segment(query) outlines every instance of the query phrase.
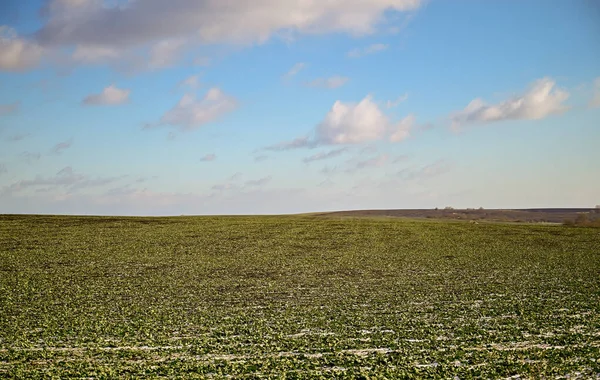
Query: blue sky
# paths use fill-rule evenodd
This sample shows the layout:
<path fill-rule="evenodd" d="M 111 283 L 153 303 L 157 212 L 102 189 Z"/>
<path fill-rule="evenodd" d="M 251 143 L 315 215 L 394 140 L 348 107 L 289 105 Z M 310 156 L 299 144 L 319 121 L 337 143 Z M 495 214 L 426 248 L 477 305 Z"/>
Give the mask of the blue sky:
<path fill-rule="evenodd" d="M 592 207 L 600 202 L 600 5 L 595 1 L 417 0 L 334 0 L 322 3 L 274 0 L 241 1 L 151 0 L 7 0 L 0 7 L 0 213 L 116 214 L 131 215 L 228 214 L 290 213 L 346 209 L 462 207 L 508 208 L 537 207 Z"/>

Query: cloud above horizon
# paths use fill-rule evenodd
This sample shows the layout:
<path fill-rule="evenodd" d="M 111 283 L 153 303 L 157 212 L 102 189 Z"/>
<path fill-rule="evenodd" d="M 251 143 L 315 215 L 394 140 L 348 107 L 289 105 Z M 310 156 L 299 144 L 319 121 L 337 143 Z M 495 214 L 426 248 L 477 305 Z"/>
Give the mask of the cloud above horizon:
<path fill-rule="evenodd" d="M 56 144 L 52 149 L 52 154 L 59 155 L 64 151 L 68 149 L 72 146 L 74 140 L 70 139 L 69 140 L 62 142 Z"/>
<path fill-rule="evenodd" d="M 298 74 L 307 67 L 307 64 L 303 62 L 298 62 L 291 67 L 290 70 L 283 75 L 283 79 L 285 80 L 289 80 L 296 76 Z"/>
<path fill-rule="evenodd" d="M 463 110 L 455 112 L 450 116 L 452 123 L 451 128 L 456 131 L 464 126 L 509 120 L 537 120 L 545 118 L 551 115 L 563 113 L 570 108 L 563 103 L 569 98 L 569 93 L 565 90 L 555 88 L 556 82 L 550 78 L 546 77 L 533 82 L 524 94 L 516 96 L 502 102 L 491 105 L 486 104 L 481 98 L 477 98 L 471 101 Z"/>
<path fill-rule="evenodd" d="M 185 94 L 175 106 L 164 114 L 158 123 L 154 124 L 147 124 L 144 128 L 151 128 L 165 125 L 178 128 L 183 131 L 196 129 L 206 124 L 217 120 L 236 109 L 238 105 L 237 100 L 233 97 L 224 93 L 219 87 L 213 87 L 207 91 L 205 95 L 200 100 L 191 94 Z"/>
<path fill-rule="evenodd" d="M 258 0 L 248 3 L 232 0 L 210 1 L 182 0 L 171 2 L 152 0 L 108 3 L 98 0 L 48 0 L 41 12 L 43 24 L 30 38 L 19 37 L 14 30 L 7 27 L 0 28 L 0 70 L 27 70 L 37 65 L 47 51 L 59 52 L 65 48 L 76 48 L 71 58 L 74 62 L 89 63 L 123 57 L 143 49 L 149 66 L 156 68 L 167 67 L 180 58 L 181 50 L 198 46 L 222 43 L 237 45 L 263 44 L 272 38 L 289 39 L 296 35 L 313 35 L 333 33 L 344 33 L 354 36 L 371 35 L 387 24 L 390 12 L 411 12 L 421 8 L 422 0 L 355 0 L 350 3 L 344 0 L 334 0 L 323 3 L 270 0 Z"/>
<path fill-rule="evenodd" d="M 346 145 L 359 144 L 387 139 L 391 142 L 399 142 L 408 138 L 415 119 L 414 115 L 410 115 L 396 123 L 392 122 L 389 118 L 373 100 L 370 94 L 358 103 L 347 103 L 337 100 L 325 117 L 314 129 L 314 138 L 305 136 L 266 147 L 265 150 L 282 151 L 300 148 L 312 148 L 325 145 Z"/>
<path fill-rule="evenodd" d="M 20 103 L 19 101 L 8 104 L 0 104 L 0 116 L 5 116 L 13 114 L 18 112 L 20 108 Z"/>
<path fill-rule="evenodd" d="M 30 69 L 38 65 L 42 58 L 44 49 L 35 42 L 19 37 L 14 29 L 7 26 L 0 26 L 0 71 L 22 71 Z"/>
<path fill-rule="evenodd" d="M 86 105 L 92 106 L 103 105 L 116 105 L 123 104 L 127 102 L 131 91 L 127 89 L 119 89 L 114 85 L 110 85 L 102 90 L 99 94 L 93 94 L 89 95 L 83 99 L 82 103 Z"/>
<path fill-rule="evenodd" d="M 32 179 L 20 180 L 4 187 L 0 189 L 0 195 L 10 195 L 23 193 L 28 190 L 32 190 L 37 193 L 42 192 L 47 192 L 61 189 L 71 191 L 87 188 L 103 186 L 117 181 L 125 177 L 105 177 L 93 178 L 75 171 L 70 165 L 60 170 L 55 175 L 46 177 L 38 175 Z"/>
<path fill-rule="evenodd" d="M 210 162 L 215 161 L 217 157 L 214 153 L 209 153 L 211 154 L 207 154 L 200 159 L 200 162 Z"/>
<path fill-rule="evenodd" d="M 356 48 L 352 50 L 347 53 L 347 57 L 352 58 L 358 58 L 377 53 L 387 50 L 389 47 L 387 44 L 378 43 L 362 48 Z"/>
<path fill-rule="evenodd" d="M 335 89 L 343 86 L 349 81 L 349 77 L 337 76 L 326 78 L 318 78 L 306 83 L 308 87 L 320 88 L 331 89 Z"/>
<path fill-rule="evenodd" d="M 596 108 L 600 107 L 600 77 L 598 77 L 594 80 L 593 87 L 593 96 L 589 103 L 589 107 Z"/>

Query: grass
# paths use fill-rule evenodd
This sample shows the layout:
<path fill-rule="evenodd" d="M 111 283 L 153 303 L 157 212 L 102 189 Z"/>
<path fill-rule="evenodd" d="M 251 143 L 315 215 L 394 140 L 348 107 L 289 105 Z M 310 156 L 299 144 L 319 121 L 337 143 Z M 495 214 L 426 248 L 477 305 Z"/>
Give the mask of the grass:
<path fill-rule="evenodd" d="M 390 219 L 323 219 L 307 216 L 281 217 L 211 217 L 131 218 L 33 216 L 0 216 L 0 378 L 224 377 L 247 378 L 395 378 L 550 377 L 600 377 L 600 230 L 562 226 L 422 221 Z"/>

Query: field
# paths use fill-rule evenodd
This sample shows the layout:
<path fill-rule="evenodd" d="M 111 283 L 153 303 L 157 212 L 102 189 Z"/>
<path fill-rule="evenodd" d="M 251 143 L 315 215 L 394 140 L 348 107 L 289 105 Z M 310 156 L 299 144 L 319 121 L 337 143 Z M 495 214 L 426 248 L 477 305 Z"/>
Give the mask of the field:
<path fill-rule="evenodd" d="M 318 217 L 314 216 L 131 218 L 23 216 L 0 216 L 0 378 L 113 378 L 117 377 L 280 378 L 512 378 L 600 378 L 600 229 L 555 225 L 472 223 L 453 221 Z"/>

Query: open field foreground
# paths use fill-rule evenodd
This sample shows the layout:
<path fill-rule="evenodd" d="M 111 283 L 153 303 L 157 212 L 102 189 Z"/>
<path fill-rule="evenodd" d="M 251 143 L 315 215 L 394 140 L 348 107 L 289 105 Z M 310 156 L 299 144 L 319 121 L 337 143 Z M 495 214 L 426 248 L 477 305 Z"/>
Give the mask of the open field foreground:
<path fill-rule="evenodd" d="M 343 219 L 308 217 L 214 217 L 138 218 L 23 216 L 0 216 L 0 378 L 78 377 L 82 378 L 147 377 L 252 378 L 470 378 L 475 377 L 498 378 L 600 378 L 600 229 L 548 225 L 523 225 L 383 219 Z"/>

